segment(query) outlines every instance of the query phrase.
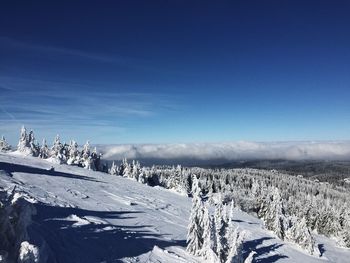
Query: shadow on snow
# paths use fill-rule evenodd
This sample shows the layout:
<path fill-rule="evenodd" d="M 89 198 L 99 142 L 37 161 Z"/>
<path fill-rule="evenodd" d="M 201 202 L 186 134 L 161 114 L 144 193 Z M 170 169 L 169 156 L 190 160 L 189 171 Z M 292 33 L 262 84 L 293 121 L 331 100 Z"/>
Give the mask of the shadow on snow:
<path fill-rule="evenodd" d="M 318 248 L 320 252 L 320 257 L 322 257 L 325 251 L 324 244 L 318 244 Z"/>
<path fill-rule="evenodd" d="M 96 179 L 81 175 L 76 175 L 68 173 L 61 172 L 53 170 L 48 170 L 40 168 L 27 166 L 23 165 L 4 162 L 0 162 L 0 170 L 3 170 L 9 173 L 9 174 L 12 178 L 14 172 L 20 172 L 24 173 L 37 174 L 53 176 L 65 177 L 67 178 L 84 180 L 98 182 L 102 182 Z"/>
<path fill-rule="evenodd" d="M 144 228 L 153 226 L 143 225 L 118 225 L 107 223 L 93 223 L 77 226 L 72 226 L 77 221 L 68 221 L 67 217 L 74 215 L 84 219 L 85 216 L 96 217 L 108 222 L 108 220 L 121 220 L 134 217 L 132 215 L 143 212 L 135 211 L 91 211 L 77 208 L 73 208 L 49 206 L 38 202 L 35 206 L 38 214 L 33 218 L 33 223 L 29 229 L 30 233 L 33 233 L 31 241 L 39 244 L 43 237 L 49 247 L 49 258 L 48 262 L 82 262 L 86 263 L 93 262 L 119 262 L 121 258 L 128 257 L 135 257 L 148 252 L 152 250 L 155 245 L 161 248 L 172 246 L 186 246 L 185 240 L 164 240 L 165 235 L 161 235 L 150 232 Z M 39 233 L 38 239 L 36 241 L 34 233 Z"/>
<path fill-rule="evenodd" d="M 273 244 L 265 246 L 262 246 L 262 245 L 264 241 L 274 239 L 271 237 L 262 237 L 262 238 L 251 240 L 243 243 L 243 258 L 249 257 L 248 256 L 251 251 L 255 251 L 256 255 L 254 257 L 254 261 L 252 262 L 261 263 L 272 263 L 277 261 L 280 259 L 284 258 L 288 258 L 288 256 L 279 254 L 275 254 L 270 256 L 264 257 L 262 256 L 269 254 L 269 253 L 274 251 L 280 247 L 284 245 L 282 244 Z"/>
<path fill-rule="evenodd" d="M 231 221 L 234 221 L 232 222 L 242 223 L 246 223 L 252 225 L 257 225 L 258 223 L 253 222 L 249 222 L 237 219 Z"/>

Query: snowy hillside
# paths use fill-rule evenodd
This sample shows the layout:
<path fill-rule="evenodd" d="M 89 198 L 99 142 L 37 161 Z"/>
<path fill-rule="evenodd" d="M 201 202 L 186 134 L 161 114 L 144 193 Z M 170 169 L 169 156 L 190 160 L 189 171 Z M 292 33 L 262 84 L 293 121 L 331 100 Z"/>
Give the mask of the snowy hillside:
<path fill-rule="evenodd" d="M 123 177 L 88 170 L 73 166 L 54 164 L 38 158 L 26 157 L 13 153 L 0 154 L 0 191 L 7 191 L 9 196 L 15 187 L 12 203 L 23 198 L 32 204 L 32 218 L 26 217 L 28 224 L 25 236 L 22 232 L 15 234 L 23 236 L 21 252 L 31 250 L 31 244 L 37 249 L 39 262 L 195 262 L 203 262 L 203 259 L 192 256 L 186 252 L 186 235 L 191 206 L 191 198 L 160 187 L 151 187 Z M 316 235 L 316 241 L 322 256 L 311 256 L 294 245 L 280 240 L 274 234 L 263 227 L 262 221 L 237 209 L 234 214 L 234 222 L 248 233 L 243 245 L 245 257 L 253 250 L 257 253 L 252 262 L 349 262 L 350 249 L 340 248 L 330 239 Z M 8 258 L 0 262 L 17 262 L 16 254 L 8 252 Z M 4 257 L 6 251 L 0 251 Z M 21 262 L 35 262 L 22 260 Z"/>

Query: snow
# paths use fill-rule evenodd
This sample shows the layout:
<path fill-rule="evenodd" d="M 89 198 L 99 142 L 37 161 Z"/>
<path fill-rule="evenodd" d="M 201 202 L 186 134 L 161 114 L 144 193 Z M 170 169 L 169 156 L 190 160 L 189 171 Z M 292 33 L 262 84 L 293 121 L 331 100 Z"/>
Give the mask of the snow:
<path fill-rule="evenodd" d="M 39 262 L 40 257 L 39 256 L 39 251 L 37 247 L 31 244 L 26 241 L 25 241 L 21 243 L 21 244 L 19 256 L 19 263 L 35 263 Z"/>
<path fill-rule="evenodd" d="M 22 243 L 20 252 L 33 258 L 39 250 L 46 250 L 47 260 L 42 262 L 164 262 L 204 262 L 201 258 L 190 255 L 186 252 L 186 237 L 191 205 L 191 199 L 160 187 L 150 187 L 129 179 L 109 174 L 91 171 L 73 166 L 55 164 L 38 158 L 9 153 L 0 153 L 0 187 L 10 192 L 16 185 L 16 198 L 23 196 L 31 202 L 35 208 L 36 214 L 32 216 L 32 223 L 28 228 L 29 239 Z M 257 253 L 253 259 L 257 262 L 349 262 L 350 250 L 337 247 L 335 241 L 316 234 L 316 240 L 323 257 L 309 255 L 295 245 L 280 240 L 271 232 L 264 228 L 262 221 L 251 215 L 235 209 L 233 219 L 240 229 L 248 233 L 243 245 L 244 256 L 247 257 L 252 250 Z M 49 170 L 52 165 L 55 170 Z"/>

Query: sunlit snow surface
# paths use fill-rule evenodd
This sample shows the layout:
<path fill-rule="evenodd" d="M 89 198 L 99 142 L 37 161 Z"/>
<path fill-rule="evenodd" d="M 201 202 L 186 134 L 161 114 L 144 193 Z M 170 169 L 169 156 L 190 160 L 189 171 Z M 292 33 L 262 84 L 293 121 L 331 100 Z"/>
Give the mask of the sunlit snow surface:
<path fill-rule="evenodd" d="M 193 257 L 185 252 L 187 227 L 191 204 L 191 199 L 158 187 L 150 187 L 128 179 L 103 173 L 90 171 L 77 167 L 53 164 L 37 158 L 25 157 L 13 154 L 0 154 L 0 187 L 10 190 L 16 185 L 18 192 L 25 196 L 35 207 L 37 211 L 29 230 L 30 242 L 35 244 L 35 240 L 45 240 L 47 246 L 46 251 L 49 257 L 48 262 L 162 262 L 203 262 L 202 259 Z M 237 210 L 234 218 L 239 227 L 246 230 L 250 233 L 244 244 L 244 249 L 246 256 L 251 249 L 257 251 L 256 262 L 349 262 L 350 250 L 336 247 L 334 242 L 327 238 L 316 236 L 322 253 L 322 257 L 309 256 L 293 245 L 280 241 L 270 232 L 264 229 L 261 221 L 252 216 Z M 54 166 L 54 170 L 50 170 L 50 166 Z"/>

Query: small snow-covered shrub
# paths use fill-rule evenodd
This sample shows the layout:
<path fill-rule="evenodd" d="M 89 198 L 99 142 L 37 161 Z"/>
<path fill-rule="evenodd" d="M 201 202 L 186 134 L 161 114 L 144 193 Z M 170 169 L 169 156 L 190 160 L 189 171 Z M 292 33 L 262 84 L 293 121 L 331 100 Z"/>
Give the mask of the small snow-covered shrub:
<path fill-rule="evenodd" d="M 39 249 L 34 245 L 26 241 L 25 241 L 21 243 L 19 254 L 18 263 L 38 263 L 40 258 Z"/>

